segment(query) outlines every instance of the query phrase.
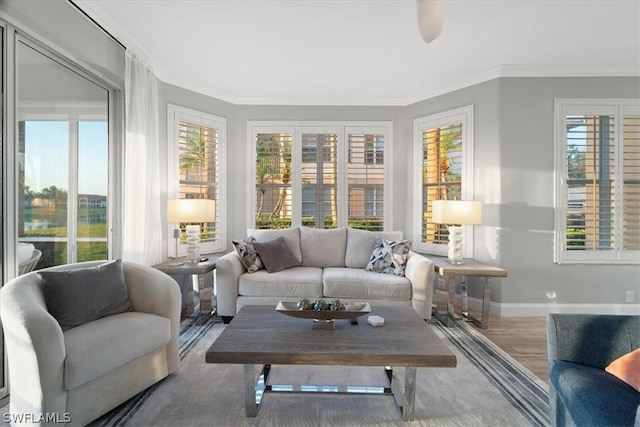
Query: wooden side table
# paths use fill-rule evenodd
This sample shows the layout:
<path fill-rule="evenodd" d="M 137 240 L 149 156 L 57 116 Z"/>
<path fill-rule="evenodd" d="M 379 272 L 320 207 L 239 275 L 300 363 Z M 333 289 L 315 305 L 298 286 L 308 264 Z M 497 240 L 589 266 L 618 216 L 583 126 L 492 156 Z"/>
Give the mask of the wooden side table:
<path fill-rule="evenodd" d="M 213 284 L 213 271 L 216 267 L 216 260 L 220 255 L 217 254 L 213 255 L 202 255 L 201 257 L 209 259 L 203 262 L 194 262 L 188 261 L 184 258 L 171 259 L 159 264 L 152 266 L 155 268 L 171 276 L 177 281 L 180 286 L 182 301 L 182 317 L 188 317 L 188 298 L 191 291 L 193 295 L 193 316 L 202 320 L 215 313 L 215 296 Z M 193 275 L 197 276 L 199 285 L 197 287 L 193 285 Z M 208 305 L 203 300 L 203 294 L 209 292 Z"/>
<path fill-rule="evenodd" d="M 490 282 L 493 277 L 507 277 L 507 271 L 501 268 L 482 263 L 473 259 L 463 259 L 464 264 L 449 264 L 445 257 L 428 256 L 434 263 L 435 272 L 439 276 L 435 287 L 436 297 L 436 305 L 434 311 L 434 315 L 440 320 L 448 326 L 451 326 L 453 321 L 462 318 L 456 315 L 453 302 L 455 297 L 455 289 L 456 277 L 461 276 L 469 276 L 484 277 L 482 308 L 482 317 L 479 319 L 467 313 L 466 317 L 482 328 L 487 328 L 489 319 L 489 310 L 491 298 L 491 291 Z M 438 298 L 443 292 L 445 296 L 444 303 L 440 304 L 440 298 Z M 439 286 L 442 280 L 444 283 L 444 287 Z"/>

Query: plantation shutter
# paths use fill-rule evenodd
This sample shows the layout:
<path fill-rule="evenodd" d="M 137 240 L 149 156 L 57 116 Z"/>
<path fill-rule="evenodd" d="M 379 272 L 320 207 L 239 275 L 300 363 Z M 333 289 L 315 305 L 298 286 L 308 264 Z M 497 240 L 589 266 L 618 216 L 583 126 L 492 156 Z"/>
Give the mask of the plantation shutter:
<path fill-rule="evenodd" d="M 567 175 L 566 186 L 567 190 L 566 215 L 566 238 L 567 250 L 613 250 L 615 187 L 615 117 L 610 115 L 582 115 L 566 117 L 566 165 Z"/>
<path fill-rule="evenodd" d="M 262 229 L 291 227 L 292 221 L 292 195 L 291 186 L 292 172 L 291 168 L 292 164 L 291 150 L 293 137 L 291 133 L 259 133 L 256 137 L 256 222 L 255 226 Z"/>
<path fill-rule="evenodd" d="M 337 212 L 338 208 L 337 191 L 337 147 L 338 139 L 336 133 L 301 133 L 301 142 L 302 155 L 301 170 L 302 208 L 302 225 L 318 228 L 336 228 L 338 224 Z"/>
<path fill-rule="evenodd" d="M 382 231 L 384 227 L 384 216 L 385 212 L 384 199 L 384 180 L 385 176 L 384 153 L 384 135 L 380 134 L 350 133 L 348 136 L 348 226 L 354 228 L 375 231 Z"/>
<path fill-rule="evenodd" d="M 462 123 L 455 123 L 448 126 L 440 127 L 430 127 L 422 131 L 422 193 L 422 208 L 423 216 L 421 237 L 423 242 L 428 244 L 447 245 L 448 241 L 447 225 L 432 223 L 432 200 L 457 200 L 461 199 L 463 161 L 462 140 Z"/>
<path fill-rule="evenodd" d="M 628 251 L 640 251 L 640 114 L 633 115 L 629 114 L 623 116 L 623 172 L 622 170 L 623 187 L 622 191 L 623 197 L 623 216 L 622 220 L 623 250 Z"/>
<path fill-rule="evenodd" d="M 557 101 L 557 112 L 562 134 L 558 155 L 561 159 L 562 177 L 559 183 L 558 216 L 558 239 L 560 245 L 555 256 L 558 262 L 637 262 L 640 258 L 640 108 L 624 104 L 620 105 L 605 104 L 587 105 L 574 104 L 569 101 Z"/>
<path fill-rule="evenodd" d="M 218 129 L 191 123 L 186 121 L 179 121 L 178 128 L 179 167 L 180 171 L 179 180 L 179 197 L 189 199 L 208 199 L 216 201 L 216 218 L 219 218 L 220 205 L 219 200 L 220 165 L 219 144 L 219 134 Z M 217 221 L 203 225 L 201 236 L 202 242 L 212 242 L 219 239 L 217 225 Z"/>

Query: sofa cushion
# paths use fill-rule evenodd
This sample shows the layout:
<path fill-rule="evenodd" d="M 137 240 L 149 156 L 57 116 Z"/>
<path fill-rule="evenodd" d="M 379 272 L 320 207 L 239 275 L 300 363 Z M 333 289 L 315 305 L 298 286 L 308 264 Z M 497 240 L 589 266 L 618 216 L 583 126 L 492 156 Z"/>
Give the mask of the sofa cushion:
<path fill-rule="evenodd" d="M 412 242 L 412 240 L 390 241 L 377 236 L 369 262 L 364 270 L 400 276 L 404 276 L 405 267 Z"/>
<path fill-rule="evenodd" d="M 257 242 L 264 242 L 275 239 L 278 237 L 282 236 L 298 261 L 298 266 L 302 261 L 302 256 L 300 244 L 300 231 L 298 226 L 293 228 L 279 229 L 247 229 L 247 236 L 253 236 Z"/>
<path fill-rule="evenodd" d="M 238 292 L 240 296 L 262 296 L 266 297 L 273 296 L 289 298 L 294 297 L 318 297 L 322 296 L 322 269 L 313 267 L 294 267 L 289 269 L 284 270 L 274 273 L 269 273 L 265 270 L 261 270 L 251 274 L 242 274 L 239 278 L 239 288 Z"/>
<path fill-rule="evenodd" d="M 366 271 L 362 269 L 340 268 L 325 268 L 323 271 L 323 293 L 326 298 L 352 298 L 361 299 L 365 302 L 371 300 L 377 299 L 398 300 L 410 300 L 412 296 L 411 283 L 407 278 L 391 275 L 382 274 Z"/>
<path fill-rule="evenodd" d="M 138 312 L 128 312 L 98 319 L 64 332 L 64 340 L 66 352 L 66 357 L 64 363 L 64 385 L 66 390 L 72 390 L 101 376 L 108 373 L 114 369 L 167 344 L 171 338 L 171 324 L 170 319 L 153 314 Z"/>
<path fill-rule="evenodd" d="M 584 426 L 634 425 L 634 421 L 640 400 L 640 393 L 622 381 L 611 375 L 602 369 L 565 361 L 555 361 L 551 367 L 549 374 L 550 380 L 556 389 L 558 397 L 570 413 L 575 425 Z"/>
<path fill-rule="evenodd" d="M 37 273 L 43 282 L 43 292 L 48 311 L 59 323 L 64 330 L 69 329 L 100 318 L 132 310 L 128 295 L 121 261 L 117 260 L 94 267 L 68 270 L 41 271 Z"/>
<path fill-rule="evenodd" d="M 242 263 L 249 274 L 264 268 L 264 265 L 253 244 L 256 243 L 255 237 L 251 236 L 242 240 L 232 240 L 232 243 L 239 256 Z"/>
<path fill-rule="evenodd" d="M 347 237 L 347 228 L 329 229 L 318 229 L 307 227 L 301 227 L 300 230 L 302 261 L 302 266 L 315 267 L 345 267 L 345 256 Z"/>
<path fill-rule="evenodd" d="M 605 369 L 605 371 L 615 376 L 628 384 L 635 389 L 640 392 L 640 348 L 639 348 L 624 355 L 610 363 Z"/>
<path fill-rule="evenodd" d="M 367 265 L 374 247 L 375 241 L 378 236 L 388 240 L 401 240 L 403 236 L 402 231 L 382 232 L 377 232 L 347 228 L 347 242 L 345 258 L 345 266 L 349 268 L 357 268 L 364 269 Z"/>
<path fill-rule="evenodd" d="M 284 270 L 288 268 L 301 265 L 299 261 L 288 246 L 283 236 L 278 237 L 278 238 L 264 242 L 256 242 L 252 244 L 260 257 L 265 267 L 269 273 L 272 273 Z"/>

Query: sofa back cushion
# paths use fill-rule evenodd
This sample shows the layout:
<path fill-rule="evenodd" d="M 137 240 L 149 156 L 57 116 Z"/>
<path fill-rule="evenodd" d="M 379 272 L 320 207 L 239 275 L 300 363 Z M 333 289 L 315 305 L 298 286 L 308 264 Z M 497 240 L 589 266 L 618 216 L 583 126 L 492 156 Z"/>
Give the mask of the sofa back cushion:
<path fill-rule="evenodd" d="M 329 229 L 318 229 L 306 227 L 301 227 L 300 229 L 302 260 L 302 266 L 323 268 L 326 267 L 345 267 L 345 257 L 347 238 L 347 228 Z"/>
<path fill-rule="evenodd" d="M 403 235 L 402 231 L 378 232 L 348 228 L 347 233 L 347 240 L 345 260 L 345 266 L 348 268 L 358 268 L 363 269 L 367 266 L 373 251 L 375 242 L 378 236 L 384 239 L 394 241 L 402 240 Z"/>
<path fill-rule="evenodd" d="M 300 244 L 300 231 L 298 226 L 293 228 L 279 229 L 247 229 L 247 236 L 253 236 L 257 242 L 261 243 L 273 240 L 279 237 L 283 237 L 287 245 L 295 257 L 299 265 L 302 261 L 302 256 Z"/>

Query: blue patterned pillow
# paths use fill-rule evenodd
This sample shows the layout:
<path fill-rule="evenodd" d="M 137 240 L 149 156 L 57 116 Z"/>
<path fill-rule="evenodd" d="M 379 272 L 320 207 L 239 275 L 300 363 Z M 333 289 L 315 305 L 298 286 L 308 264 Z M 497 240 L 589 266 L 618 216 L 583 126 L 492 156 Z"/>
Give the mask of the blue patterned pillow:
<path fill-rule="evenodd" d="M 253 244 L 256 243 L 256 239 L 252 235 L 246 239 L 242 240 L 232 240 L 233 245 L 241 259 L 242 264 L 244 265 L 248 273 L 252 273 L 265 268 L 264 265 Z"/>
<path fill-rule="evenodd" d="M 377 236 L 369 262 L 364 270 L 400 276 L 405 276 L 405 267 L 412 240 L 390 241 Z"/>

